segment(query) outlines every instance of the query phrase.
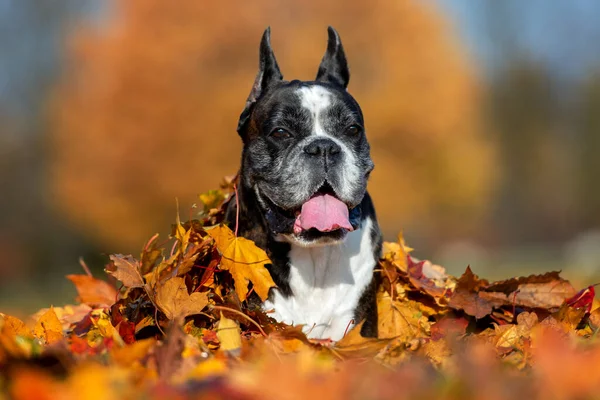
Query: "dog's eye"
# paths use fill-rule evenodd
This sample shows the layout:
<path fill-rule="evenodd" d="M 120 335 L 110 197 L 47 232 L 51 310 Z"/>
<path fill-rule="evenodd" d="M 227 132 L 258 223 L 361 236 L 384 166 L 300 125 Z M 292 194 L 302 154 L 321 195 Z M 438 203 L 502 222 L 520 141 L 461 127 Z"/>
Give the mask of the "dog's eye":
<path fill-rule="evenodd" d="M 347 134 L 350 136 L 354 136 L 358 135 L 361 131 L 361 129 L 359 126 L 355 125 L 352 125 L 347 128 L 346 133 Z"/>
<path fill-rule="evenodd" d="M 282 128 L 276 128 L 271 132 L 271 136 L 274 138 L 279 139 L 283 139 L 290 138 L 291 136 L 291 134 L 286 130 Z"/>

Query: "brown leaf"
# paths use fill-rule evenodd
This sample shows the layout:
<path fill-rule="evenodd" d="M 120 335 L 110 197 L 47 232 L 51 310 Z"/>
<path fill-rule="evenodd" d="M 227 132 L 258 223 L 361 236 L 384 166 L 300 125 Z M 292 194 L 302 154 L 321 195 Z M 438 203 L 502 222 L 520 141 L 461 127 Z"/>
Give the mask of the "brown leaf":
<path fill-rule="evenodd" d="M 514 291 L 509 293 L 492 291 L 488 288 L 483 291 L 479 292 L 479 296 L 497 307 L 502 306 L 515 306 L 531 308 L 555 309 L 561 306 L 565 300 L 574 295 L 576 291 L 568 281 L 561 279 L 545 282 L 520 283 Z M 514 287 L 511 285 L 506 285 L 504 290 L 509 290 Z M 491 287 L 498 287 L 495 284 Z"/>
<path fill-rule="evenodd" d="M 182 363 L 182 353 L 185 347 L 186 337 L 187 336 L 182 329 L 177 323 L 171 322 L 167 331 L 165 340 L 158 346 L 155 349 L 157 368 L 159 376 L 164 380 L 169 380 L 180 367 Z"/>
<path fill-rule="evenodd" d="M 365 321 L 362 321 L 356 325 L 340 340 L 333 347 L 334 351 L 341 353 L 343 356 L 356 358 L 361 357 L 373 357 L 387 345 L 391 341 L 388 339 L 364 338 L 366 337 L 361 336 L 360 332 Z"/>
<path fill-rule="evenodd" d="M 197 293 L 188 294 L 188 290 L 183 278 L 175 277 L 168 280 L 163 284 L 157 288 L 155 299 L 157 306 L 164 312 L 168 319 L 172 320 L 186 317 L 190 315 L 199 314 L 208 304 L 208 300 L 207 293 Z"/>
<path fill-rule="evenodd" d="M 464 335 L 466 331 L 469 321 L 462 317 L 458 317 L 451 315 L 447 315 L 435 323 L 431 327 L 431 337 L 433 341 L 452 336 L 457 336 Z"/>
<path fill-rule="evenodd" d="M 227 227 L 222 225 L 207 230 L 207 233 L 213 238 L 218 249 L 222 256 L 220 268 L 229 271 L 234 280 L 236 292 L 241 301 L 245 301 L 248 291 L 248 283 L 252 282 L 254 290 L 264 302 L 268 296 L 269 289 L 276 286 L 268 271 L 265 267 L 265 263 L 271 263 L 265 251 L 256 246 L 251 240 L 239 237 L 235 237 L 234 233 Z"/>
<path fill-rule="evenodd" d="M 140 259 L 140 273 L 143 275 L 151 271 L 155 265 L 158 260 L 162 257 L 163 253 L 163 248 L 157 248 L 156 242 L 154 241 L 147 247 L 149 248 L 145 248 L 142 253 Z"/>
<path fill-rule="evenodd" d="M 105 281 L 86 275 L 76 275 L 72 274 L 66 276 L 76 287 L 79 297 L 79 302 L 92 305 L 96 304 L 103 305 L 111 305 L 116 301 L 117 293 L 116 289 L 111 285 Z"/>
<path fill-rule="evenodd" d="M 468 266 L 465 272 L 457 281 L 455 289 L 450 298 L 448 304 L 452 308 L 462 310 L 467 314 L 473 316 L 478 319 L 480 319 L 491 313 L 493 308 L 491 302 L 479 296 L 478 291 L 482 288 L 487 286 L 488 282 L 474 274 Z"/>
<path fill-rule="evenodd" d="M 125 255 L 117 254 L 109 256 L 112 262 L 113 263 L 106 268 L 106 272 L 113 276 L 123 283 L 125 287 L 131 288 L 142 287 L 144 286 L 144 282 L 140 272 L 140 267 L 139 262 L 130 255 Z"/>

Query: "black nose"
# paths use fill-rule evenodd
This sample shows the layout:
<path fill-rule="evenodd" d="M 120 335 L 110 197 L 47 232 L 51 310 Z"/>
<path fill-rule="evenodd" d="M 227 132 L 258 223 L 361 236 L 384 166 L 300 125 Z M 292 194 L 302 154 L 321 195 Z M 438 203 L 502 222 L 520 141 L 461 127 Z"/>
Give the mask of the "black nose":
<path fill-rule="evenodd" d="M 314 156 L 320 156 L 329 157 L 334 156 L 340 153 L 341 149 L 339 145 L 330 139 L 324 138 L 314 140 L 310 143 L 304 148 L 304 152 L 309 155 Z"/>

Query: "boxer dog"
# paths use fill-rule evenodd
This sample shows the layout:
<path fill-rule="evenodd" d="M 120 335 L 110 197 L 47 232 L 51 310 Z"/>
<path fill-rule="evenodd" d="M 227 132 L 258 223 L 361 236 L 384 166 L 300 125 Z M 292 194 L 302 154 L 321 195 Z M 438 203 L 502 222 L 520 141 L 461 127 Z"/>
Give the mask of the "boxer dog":
<path fill-rule="evenodd" d="M 269 28 L 263 33 L 259 54 L 259 70 L 239 122 L 237 130 L 243 142 L 237 202 L 231 200 L 226 212 L 226 221 L 233 230 L 239 213 L 238 235 L 252 240 L 268 254 L 272 263 L 266 266 L 277 286 L 271 289 L 268 300 L 262 304 L 263 309 L 276 320 L 293 325 L 302 325 L 307 337 L 338 341 L 354 325 L 364 321 L 360 333 L 367 337 L 377 337 L 376 281 L 374 271 L 381 249 L 382 238 L 371 199 L 366 189 L 368 179 L 373 167 L 362 112 L 357 102 L 346 90 L 349 80 L 349 70 L 339 34 L 329 26 L 327 48 L 314 81 L 284 80 L 271 46 Z"/>

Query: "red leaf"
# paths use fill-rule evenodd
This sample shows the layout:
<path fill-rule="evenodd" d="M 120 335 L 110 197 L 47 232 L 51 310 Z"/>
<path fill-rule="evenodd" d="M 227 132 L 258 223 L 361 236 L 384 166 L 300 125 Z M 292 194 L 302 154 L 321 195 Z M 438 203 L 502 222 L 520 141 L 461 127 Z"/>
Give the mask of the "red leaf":
<path fill-rule="evenodd" d="M 591 309 L 595 295 L 595 291 L 594 286 L 590 286 L 584 289 L 583 289 L 578 292 L 573 296 L 571 298 L 565 299 L 565 303 L 570 306 L 574 308 L 585 308 L 588 314 L 591 310 Z"/>
<path fill-rule="evenodd" d="M 135 342 L 135 329 L 136 325 L 134 323 L 124 320 L 122 320 L 119 325 L 118 328 L 119 334 L 126 344 L 131 344 Z"/>

